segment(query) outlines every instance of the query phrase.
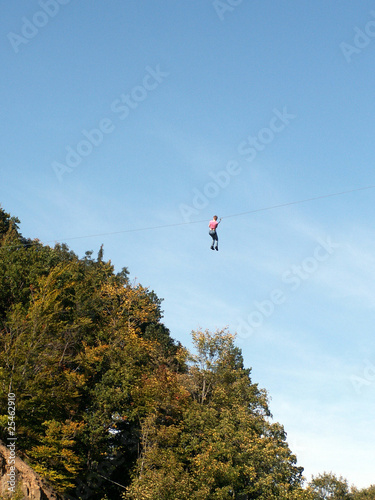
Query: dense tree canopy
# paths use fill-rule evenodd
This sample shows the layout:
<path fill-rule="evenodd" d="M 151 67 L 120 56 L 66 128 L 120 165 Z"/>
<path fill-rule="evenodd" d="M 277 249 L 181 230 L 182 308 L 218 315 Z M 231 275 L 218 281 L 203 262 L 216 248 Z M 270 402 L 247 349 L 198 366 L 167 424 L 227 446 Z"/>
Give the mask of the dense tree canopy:
<path fill-rule="evenodd" d="M 130 471 L 138 453 L 140 420 L 146 410 L 135 403 L 143 378 L 164 366 L 175 372 L 185 369 L 179 360 L 180 346 L 171 339 L 168 331 L 161 322 L 160 301 L 154 293 L 137 284 L 129 282 L 126 269 L 116 274 L 110 262 L 103 262 L 102 257 L 94 261 L 90 251 L 81 260 L 63 244 L 50 248 L 35 240 L 26 240 L 18 232 L 17 221 L 1 210 L 0 257 L 0 369 L 1 408 L 5 409 L 7 395 L 10 391 L 16 394 L 18 447 L 34 469 L 48 479 L 61 491 L 73 491 L 79 481 L 80 495 L 89 498 L 102 498 L 101 488 L 90 489 L 90 484 L 107 481 L 102 488 L 116 498 L 118 487 L 108 480 L 128 484 Z M 2 414 L 1 438 L 6 438 L 6 415 Z"/>
<path fill-rule="evenodd" d="M 301 489 L 302 469 L 295 465 L 296 459 L 291 453 L 285 440 L 286 436 L 282 426 L 271 423 L 266 393 L 251 382 L 250 371 L 244 368 L 241 352 L 234 344 L 234 336 L 226 331 L 213 332 L 192 332 L 197 354 L 187 359 L 188 371 L 173 376 L 163 382 L 164 391 L 170 392 L 167 406 L 164 401 L 153 409 L 142 422 L 142 451 L 137 463 L 136 473 L 133 482 L 124 497 L 139 500 L 158 499 L 199 499 L 256 498 L 263 499 L 290 498 Z"/>
<path fill-rule="evenodd" d="M 308 489 L 303 489 L 302 469 L 289 448 L 283 426 L 272 421 L 269 409 L 267 393 L 251 380 L 251 371 L 245 367 L 240 349 L 235 346 L 235 336 L 226 330 L 193 332 L 194 354 L 173 340 L 162 322 L 161 301 L 155 293 L 130 280 L 127 268 L 116 274 L 111 263 L 103 261 L 103 247 L 95 260 L 90 251 L 81 259 L 64 244 L 50 247 L 38 241 L 24 238 L 19 231 L 19 221 L 0 208 L 0 439 L 5 440 L 8 436 L 6 406 L 8 392 L 16 394 L 16 425 L 18 454 L 67 498 L 83 499 L 182 500 L 257 499 L 261 500 L 368 499 L 374 498 L 374 489 L 349 492 L 347 485 L 330 477 L 315 478 Z"/>

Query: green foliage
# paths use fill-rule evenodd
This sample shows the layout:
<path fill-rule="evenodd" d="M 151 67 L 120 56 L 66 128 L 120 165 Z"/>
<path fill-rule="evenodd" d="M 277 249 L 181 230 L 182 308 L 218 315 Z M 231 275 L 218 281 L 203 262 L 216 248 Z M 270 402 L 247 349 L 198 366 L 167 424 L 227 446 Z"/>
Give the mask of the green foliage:
<path fill-rule="evenodd" d="M 202 331 L 193 332 L 194 354 L 190 353 L 171 338 L 169 330 L 162 324 L 161 299 L 153 292 L 130 280 L 127 268 L 116 274 L 112 264 L 104 261 L 103 245 L 94 260 L 90 251 L 81 259 L 62 243 L 50 248 L 37 240 L 25 239 L 19 232 L 19 220 L 0 209 L 0 439 L 7 439 L 7 394 L 12 391 L 16 396 L 16 425 L 18 453 L 59 491 L 78 498 L 97 500 L 125 498 L 136 500 L 218 500 L 230 498 L 268 500 L 308 500 L 332 498 L 348 494 L 346 483 L 333 477 L 316 478 L 307 490 L 302 489 L 302 472 L 288 446 L 283 426 L 273 421 L 269 410 L 267 393 L 251 380 L 251 370 L 244 367 L 241 350 L 235 346 L 235 337 L 226 330 L 214 332 Z M 372 499 L 374 491 L 370 488 L 339 498 Z"/>
<path fill-rule="evenodd" d="M 82 461 L 73 450 L 75 442 L 75 438 L 78 433 L 82 431 L 83 423 L 80 424 L 67 421 L 63 424 L 55 421 L 47 421 L 43 424 L 46 428 L 45 436 L 41 437 L 41 444 L 32 448 L 29 454 L 33 461 L 35 471 L 53 483 L 57 491 L 65 491 L 74 487 L 74 480 L 81 468 Z"/>
<path fill-rule="evenodd" d="M 353 498 L 350 492 L 349 486 L 347 480 L 342 477 L 338 477 L 332 473 L 324 473 L 314 477 L 314 475 L 309 485 L 309 487 L 312 493 L 313 500 L 352 500 Z"/>
<path fill-rule="evenodd" d="M 197 354 L 188 356 L 189 368 L 186 374 L 173 374 L 166 372 L 146 384 L 153 393 L 152 402 L 158 400 L 158 404 L 151 407 L 142 422 L 142 452 L 138 460 L 132 483 L 124 497 L 135 500 L 156 499 L 160 500 L 177 499 L 218 500 L 232 498 L 257 498 L 267 500 L 279 498 L 307 498 L 302 489 L 302 469 L 295 465 L 296 460 L 288 448 L 284 431 L 279 424 L 271 423 L 266 393 L 250 380 L 250 370 L 244 369 L 241 352 L 234 344 L 234 336 L 225 330 L 213 333 L 207 332 L 192 332 Z M 155 397 L 162 387 L 164 392 L 164 399 Z"/>
<path fill-rule="evenodd" d="M 307 488 L 311 493 L 313 500 L 375 500 L 375 485 L 360 490 L 355 487 L 350 488 L 347 480 L 342 477 L 337 477 L 334 473 L 324 473 L 314 477 L 313 477 Z"/>
<path fill-rule="evenodd" d="M 17 221 L 0 209 L 0 394 L 1 410 L 6 408 L 7 395 L 10 390 L 16 394 L 16 424 L 19 453 L 60 491 L 71 491 L 81 482 L 85 487 L 82 496 L 89 494 L 90 498 L 102 498 L 106 492 L 112 498 L 118 497 L 117 487 L 106 479 L 128 482 L 131 469 L 136 460 L 139 440 L 139 422 L 145 410 L 135 405 L 133 396 L 143 377 L 154 372 L 161 365 L 183 367 L 177 359 L 178 347 L 169 336 L 169 332 L 160 322 L 160 301 L 155 294 L 139 285 L 129 283 L 126 267 L 116 275 L 110 262 L 104 262 L 102 248 L 96 260 L 92 260 L 90 251 L 81 260 L 63 244 L 51 248 L 36 241 L 25 240 L 18 231 Z M 0 437 L 5 440 L 7 436 L 7 415 L 0 410 Z"/>
<path fill-rule="evenodd" d="M 359 490 L 355 488 L 352 489 L 353 500 L 375 500 L 375 485 L 373 485 L 368 488 L 363 489 Z"/>

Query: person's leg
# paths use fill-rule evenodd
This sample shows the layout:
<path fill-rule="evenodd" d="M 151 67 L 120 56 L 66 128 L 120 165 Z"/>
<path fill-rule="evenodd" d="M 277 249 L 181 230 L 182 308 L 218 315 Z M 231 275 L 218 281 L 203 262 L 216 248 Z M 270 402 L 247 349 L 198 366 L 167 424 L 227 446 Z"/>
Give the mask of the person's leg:
<path fill-rule="evenodd" d="M 212 240 L 211 247 L 210 247 L 213 251 L 214 249 L 214 232 L 210 230 L 209 233 L 210 237 L 211 236 Z"/>
<path fill-rule="evenodd" d="M 216 250 L 218 250 L 218 236 L 216 232 L 215 233 L 216 246 Z"/>

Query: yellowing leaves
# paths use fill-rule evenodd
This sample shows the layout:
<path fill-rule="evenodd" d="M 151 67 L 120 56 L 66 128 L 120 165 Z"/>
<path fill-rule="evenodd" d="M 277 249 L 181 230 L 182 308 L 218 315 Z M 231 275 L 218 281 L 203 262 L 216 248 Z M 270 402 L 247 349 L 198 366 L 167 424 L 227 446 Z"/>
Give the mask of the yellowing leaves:
<path fill-rule="evenodd" d="M 122 326 L 126 325 L 130 328 L 136 329 L 143 323 L 154 320 L 157 315 L 157 305 L 152 303 L 148 294 L 148 289 L 138 285 L 135 288 L 130 285 L 125 287 L 115 283 L 104 283 L 101 288 L 101 295 L 106 304 L 106 314 L 111 318 L 112 326 Z"/>
<path fill-rule="evenodd" d="M 60 491 L 70 488 L 74 485 L 71 480 L 74 478 L 81 468 L 81 460 L 73 450 L 76 436 L 82 432 L 84 424 L 70 421 L 63 423 L 55 421 L 47 421 L 43 424 L 46 428 L 45 436 L 42 439 L 42 444 L 33 447 L 30 452 L 32 463 L 34 470 L 50 480 L 54 482 L 56 488 Z"/>
<path fill-rule="evenodd" d="M 286 483 L 290 485 L 290 492 L 299 484 L 301 471 L 294 465 L 295 461 L 285 442 L 285 434 L 281 426 L 269 424 L 266 393 L 251 382 L 249 370 L 244 369 L 240 350 L 234 344 L 234 336 L 225 330 L 214 332 L 193 332 L 193 339 L 197 354 L 189 356 L 188 372 L 173 379 L 168 372 L 144 379 L 143 390 L 138 389 L 148 403 L 147 409 L 150 413 L 142 422 L 142 453 L 138 463 L 138 474 L 125 497 L 137 500 L 142 499 L 145 491 L 152 498 L 163 500 L 179 498 L 180 492 L 179 485 L 184 484 L 185 498 L 204 500 L 223 500 L 244 495 L 265 500 L 276 499 L 280 488 Z M 184 396 L 184 404 L 176 407 L 172 403 L 174 396 L 179 392 Z M 180 384 L 185 390 L 178 392 L 176 384 Z M 163 489 L 169 477 L 168 493 Z"/>
<path fill-rule="evenodd" d="M 110 350 L 110 346 L 107 344 L 102 344 L 91 346 L 84 341 L 82 342 L 83 350 L 79 355 L 79 359 L 83 366 L 86 365 L 95 365 L 101 362 L 106 355 L 109 355 Z"/>

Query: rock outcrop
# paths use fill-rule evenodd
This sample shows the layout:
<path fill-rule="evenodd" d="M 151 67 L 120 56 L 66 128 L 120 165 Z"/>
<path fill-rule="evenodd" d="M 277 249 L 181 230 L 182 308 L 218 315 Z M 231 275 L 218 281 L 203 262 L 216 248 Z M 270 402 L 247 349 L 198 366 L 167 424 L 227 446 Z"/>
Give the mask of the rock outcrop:
<path fill-rule="evenodd" d="M 15 452 L 11 448 L 6 446 L 0 440 L 0 498 L 4 499 L 13 498 L 19 500 L 63 500 L 63 497 L 54 491 L 51 486 L 36 473 L 24 461 L 17 457 Z"/>

